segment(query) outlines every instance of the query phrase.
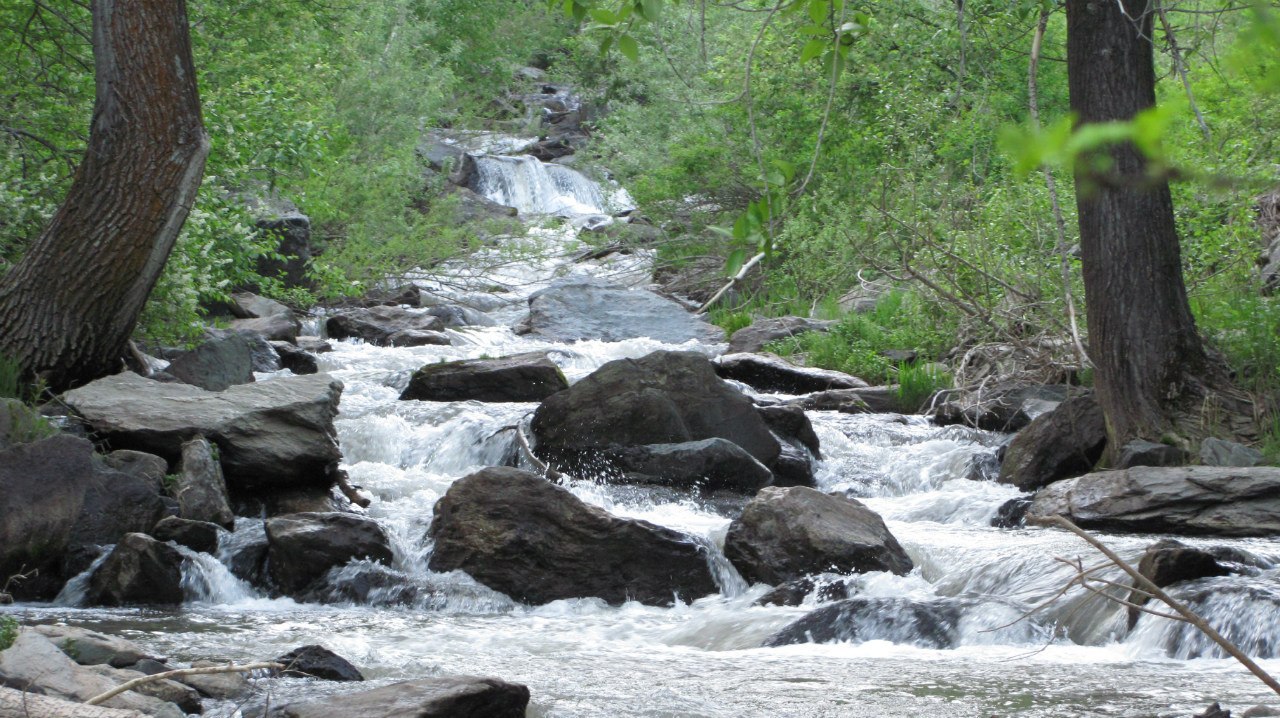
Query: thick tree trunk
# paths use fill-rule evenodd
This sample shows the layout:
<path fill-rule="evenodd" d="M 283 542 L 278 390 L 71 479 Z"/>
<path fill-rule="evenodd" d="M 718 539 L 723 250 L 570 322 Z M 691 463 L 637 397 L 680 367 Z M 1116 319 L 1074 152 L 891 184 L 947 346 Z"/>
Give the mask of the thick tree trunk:
<path fill-rule="evenodd" d="M 185 7 L 183 0 L 92 0 L 96 96 L 88 150 L 65 201 L 19 264 L 0 280 L 0 353 L 18 361 L 28 378 L 42 377 L 53 389 L 63 389 L 115 371 L 137 319 L 168 258 L 200 184 L 209 144 L 202 122 Z"/>
<path fill-rule="evenodd" d="M 1189 404 L 1205 399 L 1204 385 L 1211 367 L 1191 314 L 1181 270 L 1180 251 L 1169 187 L 1166 180 L 1150 176 L 1144 155 L 1129 143 L 1110 149 L 1111 167 L 1099 172 L 1086 157 L 1080 161 L 1076 181 L 1082 262 L 1089 328 L 1089 354 L 1095 365 L 1096 393 L 1107 420 L 1110 456 L 1132 438 L 1158 440 L 1179 423 L 1178 417 L 1190 411 Z M 1147 0 L 1067 0 L 1069 86 L 1071 103 L 1081 122 L 1125 121 L 1156 103 L 1151 21 Z"/>

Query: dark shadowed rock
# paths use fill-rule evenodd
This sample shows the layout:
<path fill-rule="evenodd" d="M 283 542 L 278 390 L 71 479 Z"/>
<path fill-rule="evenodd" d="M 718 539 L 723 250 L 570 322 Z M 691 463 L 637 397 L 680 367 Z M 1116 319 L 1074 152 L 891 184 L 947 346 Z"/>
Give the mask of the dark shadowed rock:
<path fill-rule="evenodd" d="M 265 526 L 268 543 L 267 566 L 270 577 L 281 590 L 288 594 L 299 594 L 333 568 L 345 565 L 352 559 L 368 559 L 389 564 L 393 557 L 387 535 L 375 520 L 357 515 L 333 512 L 329 513 L 300 513 L 274 517 L 267 520 Z"/>
<path fill-rule="evenodd" d="M 298 375 L 306 375 L 318 373 L 318 361 L 316 356 L 311 352 L 287 342 L 271 342 L 271 347 L 278 353 L 281 367 L 289 370 Z"/>
<path fill-rule="evenodd" d="M 1051 516 L 1062 515 L 1084 528 L 1118 531 L 1153 532 L 1191 535 L 1262 536 L 1280 533 L 1280 468 L 1266 467 L 1136 467 L 1124 470 L 1097 472 L 1055 483 L 1037 492 L 1027 515 L 1027 523 L 1045 523 Z"/>
<path fill-rule="evenodd" d="M 276 239 L 276 256 L 266 255 L 258 257 L 256 264 L 256 273 L 263 277 L 278 277 L 285 287 L 308 287 L 312 285 L 307 275 L 313 252 L 311 245 L 311 226 L 309 217 L 293 208 L 288 211 L 272 213 L 256 220 L 255 225 L 260 232 Z"/>
<path fill-rule="evenodd" d="M 216 524 L 203 521 L 190 520 L 172 516 L 167 516 L 159 521 L 149 533 L 160 542 L 171 541 L 196 551 L 215 555 L 218 546 L 220 527 Z"/>
<path fill-rule="evenodd" d="M 113 446 L 150 452 L 176 463 L 181 455 L 181 444 L 194 435 L 202 435 L 218 446 L 220 462 L 229 488 L 235 491 L 310 486 L 326 489 L 332 484 L 332 471 L 340 457 L 333 424 L 343 384 L 326 374 L 279 378 L 214 393 L 186 385 L 157 383 L 127 372 L 102 379 L 63 395 L 66 402 L 102 438 Z"/>
<path fill-rule="evenodd" d="M 805 577 L 783 583 L 756 600 L 755 605 L 800 606 L 812 595 L 817 603 L 825 603 L 849 598 L 847 583 L 843 578 Z"/>
<path fill-rule="evenodd" d="M 1026 497 L 1017 497 L 1006 502 L 1000 506 L 990 523 L 992 527 L 1010 529 L 1024 527 L 1027 510 L 1031 504 L 1031 499 Z"/>
<path fill-rule="evenodd" d="M 937 407 L 931 414 L 939 425 L 961 424 L 992 431 L 1014 432 L 1025 428 L 1032 420 L 1049 411 L 1069 397 L 1074 388 L 1064 384 L 1030 385 L 1014 382 L 1007 382 L 984 386 L 981 390 L 960 393 Z"/>
<path fill-rule="evenodd" d="M 533 402 L 541 401 L 554 393 L 567 389 L 569 385 L 561 370 L 543 352 L 533 352 L 496 359 L 475 359 L 424 365 L 415 372 L 400 399 L 434 401 Z"/>
<path fill-rule="evenodd" d="M 294 677 L 312 677 L 326 680 L 343 682 L 364 681 L 364 677 L 357 668 L 345 659 L 322 646 L 313 644 L 300 647 L 272 660 L 285 665 L 282 675 Z"/>
<path fill-rule="evenodd" d="M 182 444 L 180 462 L 176 482 L 170 490 L 174 498 L 179 502 L 181 518 L 203 522 L 211 522 L 229 530 L 234 529 L 234 515 L 231 510 L 224 476 L 214 448 L 204 437 L 200 436 Z"/>
<path fill-rule="evenodd" d="M 691 600 L 717 591 L 707 565 L 705 550 L 686 535 L 642 521 L 615 517 L 598 508 L 585 503 L 566 490 L 529 473 L 511 468 L 488 468 L 455 482 L 436 504 L 430 531 L 436 544 L 428 566 L 435 571 L 462 570 L 489 587 L 532 605 L 574 597 L 598 597 L 615 605 L 631 599 L 650 605 L 669 605 L 677 598 Z"/>
<path fill-rule="evenodd" d="M 621 448 L 605 452 L 606 460 L 621 471 L 621 476 L 616 477 L 611 474 L 607 478 L 633 483 L 650 484 L 708 491 L 727 490 L 751 494 L 772 482 L 774 477 L 771 471 L 740 447 L 726 439 L 713 438 L 699 441 L 674 444 L 656 444 Z"/>
<path fill-rule="evenodd" d="M 745 383 L 758 391 L 793 394 L 801 394 L 831 390 L 863 388 L 869 386 L 866 382 L 856 377 L 837 371 L 795 366 L 779 357 L 768 354 L 753 354 L 739 353 L 721 356 L 715 362 L 716 373 L 723 378 L 736 380 Z"/>
<path fill-rule="evenodd" d="M 474 326 L 495 326 L 496 322 L 485 313 L 468 307 L 455 305 L 440 305 L 429 307 L 425 313 L 438 317 L 444 324 L 445 328 L 460 328 Z"/>
<path fill-rule="evenodd" d="M 1165 539 L 1149 546 L 1139 561 L 1138 570 L 1146 578 L 1159 587 L 1163 588 L 1179 582 L 1209 577 L 1229 575 L 1232 571 L 1230 567 L 1219 563 L 1218 557 L 1209 551 L 1193 548 L 1172 539 Z M 1129 602 L 1141 606 L 1146 604 L 1150 597 L 1144 593 L 1135 590 L 1129 597 Z M 1139 611 L 1131 606 L 1128 610 L 1129 627 L 1133 628 L 1139 617 Z"/>
<path fill-rule="evenodd" d="M 850 389 L 841 389 L 817 392 L 789 400 L 785 403 L 807 410 L 835 411 L 852 414 L 875 413 L 912 414 L 920 410 L 919 405 L 907 401 L 897 385 L 880 386 Z"/>
<path fill-rule="evenodd" d="M 1091 396 L 1080 396 L 1065 401 L 1052 410 L 1036 418 L 1014 438 L 1006 450 L 998 482 L 1015 486 L 1024 491 L 1034 491 L 1055 481 L 1088 473 L 1099 460 L 1106 445 L 1106 426 L 1101 408 Z"/>
<path fill-rule="evenodd" d="M 563 342 L 583 340 L 617 341 L 646 337 L 666 343 L 677 344 L 692 340 L 711 342 L 723 341 L 722 330 L 692 315 L 680 305 L 646 290 L 630 289 L 597 279 L 573 279 L 536 292 L 529 297 L 529 316 L 519 331 L 544 340 Z"/>
<path fill-rule="evenodd" d="M 174 605 L 182 602 L 181 570 L 182 556 L 176 549 L 142 533 L 130 533 L 121 538 L 105 561 L 92 574 L 87 598 L 88 604 L 111 606 L 142 605 Z"/>
<path fill-rule="evenodd" d="M 313 701 L 288 703 L 269 714 L 274 718 L 507 718 L 524 718 L 530 698 L 527 687 L 498 679 L 467 676 L 440 676 L 392 684 L 375 690 L 322 698 Z"/>
<path fill-rule="evenodd" d="M 1175 446 L 1147 441 L 1140 439 L 1135 439 L 1125 444 L 1120 450 L 1119 455 L 1113 468 L 1122 469 L 1137 466 L 1178 466 L 1187 463 L 1187 456 L 1186 452 Z"/>
<path fill-rule="evenodd" d="M 801 408 L 791 405 L 761 406 L 758 411 L 771 430 L 781 439 L 792 441 L 809 452 L 816 458 L 821 458 L 819 439 L 808 416 Z"/>
<path fill-rule="evenodd" d="M 809 319 L 792 316 L 761 319 L 748 326 L 734 332 L 729 339 L 729 353 L 757 353 L 762 351 L 766 345 L 772 342 L 793 337 L 808 332 L 827 332 L 836 322 Z"/>
<path fill-rule="evenodd" d="M 211 339 L 193 349 L 171 360 L 167 373 L 186 383 L 211 391 L 221 391 L 233 385 L 250 383 L 254 381 L 252 356 L 250 342 L 245 336 L 233 333 Z"/>
<path fill-rule="evenodd" d="M 944 600 L 924 602 L 900 598 L 852 598 L 817 609 L 770 637 L 764 645 L 768 647 L 805 643 L 861 642 L 871 640 L 883 640 L 929 648 L 949 648 L 955 644 L 961 611 L 957 602 Z"/>
<path fill-rule="evenodd" d="M 331 317 L 326 322 L 326 329 L 329 336 L 336 339 L 355 338 L 379 346 L 413 346 L 435 343 L 448 343 L 447 336 L 440 333 L 445 327 L 444 321 L 437 316 L 418 310 L 413 310 L 395 306 L 374 306 L 376 307 L 352 309 Z M 443 342 L 427 341 L 433 337 L 443 337 Z"/>
<path fill-rule="evenodd" d="M 831 495 L 805 487 L 769 487 L 761 490 L 729 528 L 725 543 L 725 554 L 747 581 L 778 584 L 811 574 L 883 571 L 904 575 L 912 569 L 913 563 L 879 516 L 855 500 Z"/>

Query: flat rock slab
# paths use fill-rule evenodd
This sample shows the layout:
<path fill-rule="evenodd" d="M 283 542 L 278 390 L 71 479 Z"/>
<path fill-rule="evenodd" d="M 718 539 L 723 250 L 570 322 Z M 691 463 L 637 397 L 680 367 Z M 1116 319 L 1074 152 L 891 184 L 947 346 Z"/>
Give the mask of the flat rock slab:
<path fill-rule="evenodd" d="M 397 683 L 370 691 L 329 697 L 314 701 L 287 704 L 272 712 L 274 718 L 524 718 L 530 697 L 527 687 L 495 678 L 466 676 L 441 676 Z"/>
<path fill-rule="evenodd" d="M 343 384 L 327 374 L 278 378 L 253 384 L 233 386 L 223 392 L 208 392 L 192 386 L 154 382 L 132 373 L 119 373 L 64 394 L 64 401 L 89 424 L 95 433 L 115 447 L 150 452 L 176 464 L 183 443 L 199 433 L 215 443 L 229 489 L 252 490 L 288 487 L 328 487 L 332 482 L 331 469 L 341 457 L 333 425 Z"/>
<path fill-rule="evenodd" d="M 164 660 L 152 655 L 137 645 L 121 637 L 104 634 L 81 628 L 62 625 L 36 625 L 30 629 L 50 640 L 79 665 L 94 665 L 103 664 L 118 668 L 131 666 L 143 659 Z"/>
<path fill-rule="evenodd" d="M 1134 467 L 1127 470 L 1098 472 L 1052 484 L 1035 495 L 1027 514 L 1027 523 L 1044 525 L 1052 516 L 1064 516 L 1084 528 L 1118 531 L 1171 533 L 1185 535 L 1262 536 L 1280 534 L 1280 468 L 1270 467 Z"/>
<path fill-rule="evenodd" d="M 542 352 L 533 352 L 496 359 L 473 359 L 424 365 L 414 373 L 400 399 L 432 401 L 540 402 L 553 394 L 569 388 L 569 383 L 559 368 Z"/>
<path fill-rule="evenodd" d="M 695 340 L 714 343 L 724 341 L 723 330 L 694 316 L 677 303 L 646 290 L 630 289 L 597 279 L 574 279 L 534 293 L 529 299 L 529 316 L 517 331 L 545 340 L 563 342 L 590 340 L 613 342 L 646 337 L 657 341 L 674 344 Z"/>
<path fill-rule="evenodd" d="M 733 353 L 747 352 L 754 353 L 762 351 L 766 345 L 772 342 L 793 337 L 808 332 L 828 332 L 837 323 L 833 321 L 816 320 L 792 316 L 759 320 L 748 326 L 734 332 L 730 337 L 729 351 Z"/>
<path fill-rule="evenodd" d="M 715 361 L 716 373 L 721 377 L 742 382 L 759 391 L 792 394 L 802 394 L 831 390 L 867 388 L 867 382 L 851 375 L 836 371 L 796 366 L 777 356 L 769 354 L 738 353 L 721 356 Z"/>

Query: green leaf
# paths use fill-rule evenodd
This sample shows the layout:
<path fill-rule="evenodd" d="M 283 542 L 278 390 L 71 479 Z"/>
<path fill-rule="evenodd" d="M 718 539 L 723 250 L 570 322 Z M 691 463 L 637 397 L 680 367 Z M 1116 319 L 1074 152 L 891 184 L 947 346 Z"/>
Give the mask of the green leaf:
<path fill-rule="evenodd" d="M 595 8 L 590 10 L 590 14 L 594 21 L 605 26 L 615 26 L 620 20 L 617 15 L 608 9 L 600 8 Z"/>
<path fill-rule="evenodd" d="M 737 248 L 727 256 L 725 264 L 725 271 L 727 276 L 731 277 L 737 274 L 741 269 L 747 258 L 747 251 L 743 248 Z"/>
<path fill-rule="evenodd" d="M 662 12 L 662 0 L 640 0 L 638 6 L 644 18 L 651 22 L 655 22 L 659 20 Z"/>
<path fill-rule="evenodd" d="M 615 39 L 613 35 L 608 35 L 601 41 L 599 50 L 601 57 L 606 56 L 613 45 Z"/>
<path fill-rule="evenodd" d="M 639 51 L 638 46 L 635 40 L 631 35 L 623 34 L 618 37 L 617 44 L 618 50 L 629 59 L 633 61 L 638 61 L 639 57 Z"/>
<path fill-rule="evenodd" d="M 804 46 L 801 52 L 800 62 L 807 62 L 821 55 L 827 49 L 829 45 L 827 41 L 815 38 L 808 41 Z"/>
<path fill-rule="evenodd" d="M 811 0 L 808 6 L 808 13 L 813 22 L 820 25 L 826 22 L 828 18 L 830 4 L 825 0 Z"/>
<path fill-rule="evenodd" d="M 829 28 L 819 25 L 805 25 L 797 30 L 800 34 L 818 37 L 829 37 L 833 34 Z"/>

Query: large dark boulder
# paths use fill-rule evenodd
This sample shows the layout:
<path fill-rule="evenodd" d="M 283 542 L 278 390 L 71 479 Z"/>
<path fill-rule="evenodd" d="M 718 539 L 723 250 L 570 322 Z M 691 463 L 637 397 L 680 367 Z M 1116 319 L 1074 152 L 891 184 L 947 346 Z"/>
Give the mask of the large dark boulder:
<path fill-rule="evenodd" d="M 1097 472 L 1055 483 L 1037 492 L 1027 513 L 1027 523 L 1045 524 L 1051 516 L 1063 515 L 1083 528 L 1116 531 L 1166 533 L 1189 535 L 1260 536 L 1280 534 L 1280 468 L 1268 467 L 1136 467 L 1124 470 Z"/>
<path fill-rule="evenodd" d="M 449 344 L 448 336 L 442 333 L 446 323 L 439 317 L 422 311 L 393 306 L 374 306 L 376 307 L 352 309 L 331 317 L 326 322 L 326 330 L 329 336 L 336 339 L 355 338 L 379 346 L 415 346 L 435 344 L 444 345 Z"/>
<path fill-rule="evenodd" d="M 119 606 L 134 605 L 172 605 L 181 603 L 183 599 L 181 576 L 182 557 L 178 550 L 142 533 L 130 533 L 121 538 L 105 561 L 92 574 L 86 601 L 91 605 Z"/>
<path fill-rule="evenodd" d="M 532 605 L 574 597 L 599 597 L 614 605 L 632 600 L 651 605 L 670 605 L 675 599 L 690 600 L 718 591 L 709 570 L 705 549 L 685 535 L 642 521 L 615 517 L 578 499 L 571 492 L 527 472 L 509 468 L 488 468 L 456 481 L 436 504 L 430 532 L 435 544 L 429 565 L 432 571 L 464 570 L 482 584 Z"/>
<path fill-rule="evenodd" d="M 64 575 L 71 576 L 85 569 L 97 553 L 96 546 L 114 543 L 126 533 L 147 531 L 168 512 L 162 493 L 167 464 L 159 457 L 142 452 L 119 450 L 105 456 L 95 456 L 96 475 L 85 491 L 82 510 L 70 535 L 70 551 L 63 562 Z"/>
<path fill-rule="evenodd" d="M 827 494 L 807 487 L 769 487 L 761 490 L 730 525 L 725 542 L 725 554 L 746 580 L 776 585 L 811 574 L 886 571 L 905 576 L 913 567 L 912 561 L 879 516 L 856 500 Z"/>
<path fill-rule="evenodd" d="M 530 698 L 528 688 L 523 685 L 508 683 L 499 679 L 468 676 L 438 676 L 388 685 L 374 690 L 336 696 L 328 696 L 310 701 L 289 703 L 270 712 L 271 718 L 351 718 L 355 716 L 373 718 L 524 718 Z"/>
<path fill-rule="evenodd" d="M 720 437 L 738 445 L 767 467 L 781 454 L 781 445 L 750 400 L 718 378 L 707 358 L 697 353 L 660 351 L 638 359 L 623 359 L 608 363 L 567 390 L 552 395 L 536 410 L 531 426 L 538 442 L 538 452 L 555 463 L 572 467 L 597 465 L 602 450 L 652 444 L 675 444 Z"/>
<path fill-rule="evenodd" d="M 1070 398 L 1052 410 L 1036 418 L 1012 440 L 1005 452 L 998 481 L 1015 486 L 1024 491 L 1034 491 L 1056 481 L 1088 473 L 1101 457 L 1107 441 L 1106 427 L 1102 409 L 1091 395 Z"/>
<path fill-rule="evenodd" d="M 567 389 L 569 385 L 561 370 L 542 352 L 534 352 L 497 359 L 475 359 L 424 365 L 414 373 L 400 400 L 511 402 L 538 402 L 557 392 Z"/>
<path fill-rule="evenodd" d="M 343 566 L 353 559 L 365 559 L 390 564 L 393 556 L 386 532 L 372 519 L 352 514 L 332 512 L 328 513 L 300 513 L 274 517 L 267 520 L 265 526 L 268 543 L 267 569 L 276 586 L 286 594 L 298 594 L 323 577 L 330 569 Z"/>
<path fill-rule="evenodd" d="M 318 360 L 315 354 L 288 342 L 271 342 L 270 346 L 276 351 L 281 367 L 299 375 L 307 375 L 319 373 Z"/>
<path fill-rule="evenodd" d="M 954 600 L 918 601 L 902 598 L 863 598 L 859 597 L 837 602 L 815 610 L 771 636 L 763 645 L 770 647 L 802 643 L 862 642 L 870 640 L 886 640 L 894 643 L 939 649 L 953 647 L 957 639 L 962 607 Z"/>
<path fill-rule="evenodd" d="M 1234 570 L 1229 563 L 1221 553 L 1191 547 L 1171 539 L 1164 539 L 1148 547 L 1139 561 L 1138 572 L 1158 587 L 1163 588 L 1180 582 L 1231 574 Z M 1150 598 L 1146 593 L 1134 590 L 1129 597 L 1129 602 L 1138 606 L 1145 605 Z M 1133 628 L 1139 617 L 1139 610 L 1130 606 L 1128 613 L 1129 627 Z"/>
<path fill-rule="evenodd" d="M 775 355 L 738 353 L 721 356 L 715 362 L 716 373 L 723 378 L 739 381 L 759 391 L 792 394 L 801 394 L 832 390 L 865 388 L 869 384 L 854 376 L 836 371 L 796 366 Z"/>
<path fill-rule="evenodd" d="M 792 316 L 756 320 L 753 324 L 735 331 L 729 338 L 729 353 L 755 353 L 763 351 L 767 344 L 796 336 L 808 332 L 829 332 L 836 322 L 810 319 Z"/>
<path fill-rule="evenodd" d="M 182 444 L 194 435 L 203 435 L 218 447 L 220 462 L 229 488 L 235 492 L 312 486 L 326 491 L 331 484 L 340 456 L 333 424 L 343 384 L 328 375 L 282 377 L 254 384 L 234 386 L 222 392 L 207 392 L 196 387 L 154 382 L 128 372 L 102 379 L 63 395 L 65 403 L 84 419 L 97 436 L 115 446 L 154 453 L 175 464 L 180 459 Z"/>
<path fill-rule="evenodd" d="M 293 677 L 312 677 L 326 680 L 343 682 L 364 681 L 364 677 L 357 668 L 345 659 L 322 646 L 313 644 L 300 647 L 274 659 L 274 662 L 284 665 L 282 675 Z"/>
<path fill-rule="evenodd" d="M 231 508 L 224 476 L 215 450 L 208 440 L 200 435 L 183 444 L 176 480 L 169 490 L 180 505 L 180 517 L 188 520 L 214 523 L 229 530 L 234 529 L 234 515 Z"/>
<path fill-rule="evenodd" d="M 301 331 L 301 321 L 291 313 L 286 314 L 274 314 L 267 316 L 255 318 L 234 319 L 229 322 L 228 327 L 231 332 L 256 336 L 266 341 L 277 341 L 296 342 L 297 338 Z"/>
<path fill-rule="evenodd" d="M 529 316 L 517 331 L 547 341 L 568 342 L 581 340 L 618 341 L 645 337 L 666 343 L 677 344 L 692 340 L 711 342 L 723 341 L 722 330 L 689 313 L 678 303 L 642 289 L 630 289 L 598 279 L 575 278 L 536 292 L 529 297 Z"/>
<path fill-rule="evenodd" d="M 275 255 L 262 255 L 257 260 L 256 272 L 259 276 L 277 278 L 285 288 L 302 287 L 311 287 L 312 283 L 308 277 L 308 267 L 313 255 L 311 243 L 311 224 L 308 216 L 293 209 L 257 219 L 254 226 L 263 234 L 272 237 L 277 241 Z"/>
<path fill-rule="evenodd" d="M 676 488 L 709 491 L 726 490 L 752 494 L 759 489 L 772 483 L 774 477 L 772 472 L 738 445 L 721 438 L 714 438 L 697 441 L 674 444 L 655 444 L 621 448 L 605 452 L 608 462 L 618 468 L 618 475 L 608 474 L 607 478 L 628 483 L 662 485 Z"/>
<path fill-rule="evenodd" d="M 979 390 L 953 393 L 952 398 L 936 407 L 932 413 L 935 422 L 941 425 L 962 424 L 990 431 L 1016 432 L 1026 427 L 1037 417 L 1051 410 L 1070 396 L 1072 391 L 1079 391 L 1066 384 L 1027 384 L 1014 381 L 1008 381 L 984 386 Z"/>
<path fill-rule="evenodd" d="M 213 554 L 217 551 L 221 529 L 219 525 L 208 522 L 185 519 L 173 516 L 166 516 L 159 521 L 149 533 L 154 538 L 162 542 L 172 541 L 198 552 Z"/>
<path fill-rule="evenodd" d="M 166 372 L 183 382 L 211 391 L 222 391 L 233 385 L 250 383 L 254 381 L 252 347 L 249 339 L 242 334 L 229 333 L 211 339 L 191 350 L 172 359 Z"/>

